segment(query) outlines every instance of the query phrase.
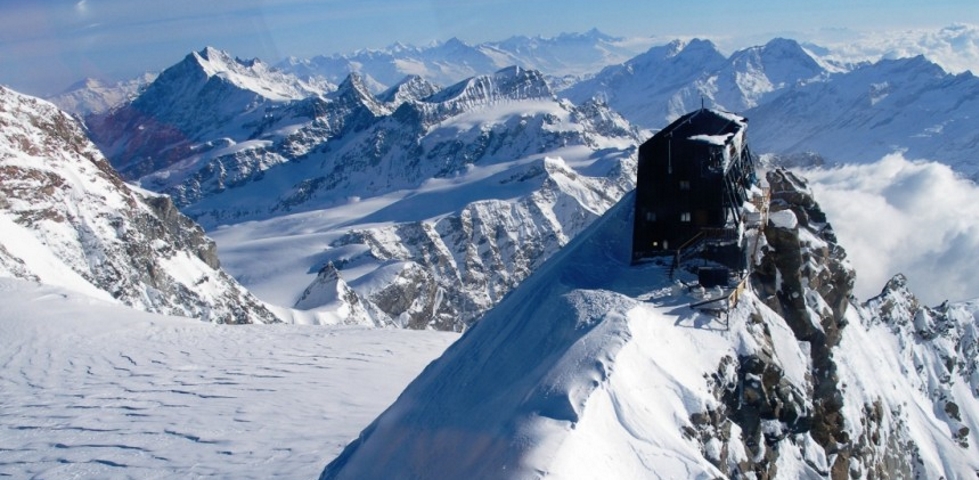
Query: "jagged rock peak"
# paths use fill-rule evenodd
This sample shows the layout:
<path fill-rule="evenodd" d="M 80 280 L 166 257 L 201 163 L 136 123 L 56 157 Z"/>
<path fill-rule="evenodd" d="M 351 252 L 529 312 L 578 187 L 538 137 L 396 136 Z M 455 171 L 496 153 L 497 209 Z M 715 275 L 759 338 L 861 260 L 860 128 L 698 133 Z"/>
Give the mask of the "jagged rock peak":
<path fill-rule="evenodd" d="M 720 53 L 717 47 L 712 41 L 698 38 L 694 38 L 687 42 L 681 42 L 676 45 L 682 47 L 676 53 L 677 56 L 692 57 L 713 56 Z"/>
<path fill-rule="evenodd" d="M 883 288 L 880 294 L 868 300 L 865 305 L 872 310 L 878 312 L 878 318 L 884 322 L 895 325 L 906 324 L 917 315 L 922 306 L 914 294 L 908 289 L 907 279 L 904 275 L 899 273 L 890 279 Z"/>
<path fill-rule="evenodd" d="M 345 106 L 360 106 L 369 110 L 372 115 L 377 116 L 381 116 L 390 113 L 389 109 L 380 102 L 378 98 L 373 95 L 367 85 L 369 78 L 358 72 L 351 72 L 339 86 L 335 92 L 330 93 L 327 97 Z"/>
<path fill-rule="evenodd" d="M 536 70 L 530 70 L 517 66 L 512 66 L 501 69 L 491 75 L 477 76 L 458 83 L 428 98 L 428 102 L 436 103 L 457 102 L 476 104 L 499 99 L 517 100 L 539 98 L 551 98 L 553 94 L 543 74 Z"/>
<path fill-rule="evenodd" d="M 429 81 L 418 75 L 409 75 L 392 87 L 377 96 L 378 100 L 388 104 L 399 105 L 407 101 L 418 101 L 429 97 L 437 93 L 441 88 L 437 85 Z"/>
<path fill-rule="evenodd" d="M 239 59 L 222 50 L 209 46 L 197 52 L 191 52 L 180 62 L 165 70 L 151 86 L 152 89 L 158 83 L 184 83 L 189 80 L 198 82 L 216 77 L 240 89 L 253 92 L 271 100 L 287 100 L 301 98 L 314 93 L 314 88 L 301 82 L 295 77 L 277 70 L 257 58 L 246 60 Z"/>

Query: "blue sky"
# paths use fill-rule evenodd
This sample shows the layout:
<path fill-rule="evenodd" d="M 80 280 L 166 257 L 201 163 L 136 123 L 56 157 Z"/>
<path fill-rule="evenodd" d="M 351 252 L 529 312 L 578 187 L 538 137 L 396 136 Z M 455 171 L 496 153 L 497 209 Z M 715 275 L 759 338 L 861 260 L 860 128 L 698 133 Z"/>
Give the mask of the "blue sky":
<path fill-rule="evenodd" d="M 726 0 L 663 3 L 646 0 L 569 0 L 565 1 L 527 0 L 174 0 L 163 1 L 127 0 L 0 0 L 0 83 L 36 96 L 55 93 L 85 77 L 111 79 L 128 78 L 149 70 L 159 70 L 179 61 L 185 54 L 211 44 L 243 58 L 258 57 L 271 63 L 289 55 L 303 57 L 387 46 L 397 41 L 419 45 L 455 36 L 469 43 L 503 39 L 515 35 L 553 36 L 563 32 L 583 32 L 593 27 L 616 36 L 682 36 L 727 37 L 731 46 L 774 36 L 834 28 L 857 30 L 938 28 L 956 23 L 979 23 L 977 0 L 893 1 L 798 0 L 737 2 Z"/>

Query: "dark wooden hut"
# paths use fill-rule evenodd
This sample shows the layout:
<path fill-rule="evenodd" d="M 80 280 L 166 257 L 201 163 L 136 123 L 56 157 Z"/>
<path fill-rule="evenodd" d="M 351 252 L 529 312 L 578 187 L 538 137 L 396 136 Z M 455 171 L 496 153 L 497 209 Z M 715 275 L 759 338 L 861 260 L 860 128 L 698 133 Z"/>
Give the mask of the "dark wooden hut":
<path fill-rule="evenodd" d="M 747 123 L 745 118 L 726 112 L 703 108 L 682 116 L 641 145 L 639 150 L 633 240 L 632 262 L 664 255 L 676 255 L 679 250 L 710 239 L 735 241 L 740 234 L 741 208 L 748 196 L 747 191 L 755 181 L 753 160 L 747 146 L 745 134 Z"/>

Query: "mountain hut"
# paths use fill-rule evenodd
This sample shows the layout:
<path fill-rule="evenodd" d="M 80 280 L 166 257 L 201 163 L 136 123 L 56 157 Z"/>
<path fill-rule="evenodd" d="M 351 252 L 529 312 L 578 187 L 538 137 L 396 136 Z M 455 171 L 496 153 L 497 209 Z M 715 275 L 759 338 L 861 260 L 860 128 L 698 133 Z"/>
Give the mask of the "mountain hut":
<path fill-rule="evenodd" d="M 729 244 L 737 247 L 719 255 L 730 259 L 725 264 L 732 268 L 744 268 L 740 244 L 742 232 L 742 206 L 748 198 L 748 191 L 756 181 L 753 160 L 748 148 L 745 135 L 747 119 L 730 113 L 702 108 L 679 118 L 640 146 L 639 153 L 632 255 L 632 263 L 665 255 L 675 255 L 679 261 L 681 250 L 712 247 L 717 251 L 719 245 Z"/>

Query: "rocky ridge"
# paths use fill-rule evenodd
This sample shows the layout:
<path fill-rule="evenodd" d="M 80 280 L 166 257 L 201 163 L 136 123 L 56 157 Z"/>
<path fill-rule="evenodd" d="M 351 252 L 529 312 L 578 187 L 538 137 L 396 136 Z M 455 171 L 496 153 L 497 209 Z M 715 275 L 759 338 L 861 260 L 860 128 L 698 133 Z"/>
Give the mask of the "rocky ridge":
<path fill-rule="evenodd" d="M 72 287 L 148 311 L 199 318 L 217 323 L 263 323 L 279 321 L 264 305 L 220 269 L 215 244 L 205 236 L 201 227 L 179 212 L 169 198 L 130 187 L 121 180 L 75 120 L 47 102 L 0 88 L 0 161 L 2 220 L 5 225 L 4 247 L 0 250 L 4 275 Z"/>
<path fill-rule="evenodd" d="M 461 210 L 434 220 L 400 223 L 389 227 L 354 228 L 330 244 L 338 252 L 358 252 L 353 255 L 340 254 L 332 259 L 340 268 L 368 263 L 383 265 L 377 270 L 393 277 L 378 287 L 365 280 L 353 285 L 359 293 L 358 303 L 370 303 L 381 316 L 374 316 L 376 322 L 418 329 L 460 330 L 469 326 L 612 205 L 634 185 L 631 176 L 634 166 L 618 165 L 608 176 L 592 178 L 580 175 L 559 159 L 548 158 L 528 165 L 523 171 L 516 171 L 503 181 L 535 184 L 531 193 L 513 201 L 486 200 L 470 203 Z M 318 288 L 315 284 L 310 286 L 296 307 L 312 305 L 308 299 Z"/>
<path fill-rule="evenodd" d="M 617 233 L 631 225 L 632 195 L 628 195 L 516 288 L 407 388 L 400 398 L 323 470 L 322 479 L 360 478 L 391 473 L 464 479 L 473 474 L 522 478 L 545 472 L 552 478 L 646 478 L 650 475 L 702 476 L 712 478 L 815 478 L 842 479 L 972 477 L 978 470 L 974 432 L 979 413 L 975 368 L 977 306 L 971 303 L 921 308 L 898 275 L 878 297 L 862 305 L 851 294 L 855 274 L 805 181 L 784 170 L 766 175 L 772 191 L 772 213 L 763 235 L 751 229 L 748 237 L 761 245 L 749 286 L 734 308 L 718 319 L 686 308 L 697 296 L 668 278 L 665 268 L 654 263 L 629 265 L 629 244 Z M 400 432 L 411 430 L 413 442 L 403 442 Z M 681 266 L 679 278 L 685 281 L 694 277 Z"/>

